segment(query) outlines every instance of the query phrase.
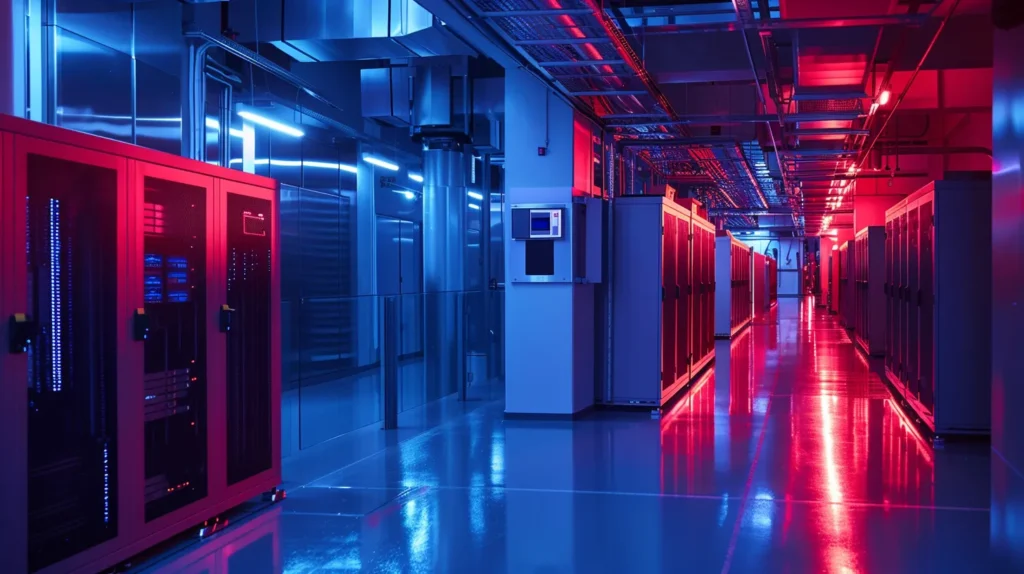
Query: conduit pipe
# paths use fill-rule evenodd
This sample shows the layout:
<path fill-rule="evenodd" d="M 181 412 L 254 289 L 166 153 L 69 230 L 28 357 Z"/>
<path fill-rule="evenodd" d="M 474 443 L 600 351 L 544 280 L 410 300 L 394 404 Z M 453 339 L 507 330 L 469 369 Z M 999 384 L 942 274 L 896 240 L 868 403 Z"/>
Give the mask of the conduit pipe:
<path fill-rule="evenodd" d="M 906 85 L 896 100 L 881 127 L 874 137 L 871 138 L 870 143 L 863 148 L 859 153 L 856 165 L 861 165 L 873 148 L 875 144 L 884 132 L 896 111 L 904 100 L 940 36 L 946 26 L 956 11 L 959 5 L 961 0 L 955 0 L 949 11 L 943 19 L 922 56 L 916 66 Z"/>

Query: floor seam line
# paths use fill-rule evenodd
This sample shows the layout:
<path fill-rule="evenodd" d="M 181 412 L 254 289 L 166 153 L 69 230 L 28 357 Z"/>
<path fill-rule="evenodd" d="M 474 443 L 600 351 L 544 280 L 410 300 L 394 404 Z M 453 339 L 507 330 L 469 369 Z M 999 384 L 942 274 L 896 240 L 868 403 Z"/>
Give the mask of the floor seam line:
<path fill-rule="evenodd" d="M 781 375 L 781 365 L 777 365 L 775 371 L 772 386 L 764 412 L 762 426 L 742 498 L 737 517 L 727 550 L 724 564 L 722 570 L 722 574 L 726 574 L 730 571 L 732 559 L 735 551 L 744 516 L 752 488 L 756 470 L 767 433 L 770 412 Z"/>
<path fill-rule="evenodd" d="M 467 413 L 462 413 L 462 417 L 456 417 L 433 428 L 425 431 L 393 445 L 389 445 L 382 449 L 337 468 L 319 477 L 294 488 L 299 489 L 306 488 L 315 483 L 325 479 L 337 473 L 368 460 L 383 453 L 388 452 L 391 448 L 403 446 L 415 441 L 438 434 L 443 429 L 451 425 L 463 422 L 484 410 L 497 404 L 502 400 L 498 399 L 489 405 L 483 405 Z"/>

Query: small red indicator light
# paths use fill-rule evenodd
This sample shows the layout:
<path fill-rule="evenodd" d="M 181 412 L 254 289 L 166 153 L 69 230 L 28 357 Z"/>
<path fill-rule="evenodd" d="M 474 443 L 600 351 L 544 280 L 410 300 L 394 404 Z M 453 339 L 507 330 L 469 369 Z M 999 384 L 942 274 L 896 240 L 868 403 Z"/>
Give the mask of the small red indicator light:
<path fill-rule="evenodd" d="M 537 152 L 539 157 L 540 156 L 545 156 L 546 154 L 546 147 L 538 147 Z"/>

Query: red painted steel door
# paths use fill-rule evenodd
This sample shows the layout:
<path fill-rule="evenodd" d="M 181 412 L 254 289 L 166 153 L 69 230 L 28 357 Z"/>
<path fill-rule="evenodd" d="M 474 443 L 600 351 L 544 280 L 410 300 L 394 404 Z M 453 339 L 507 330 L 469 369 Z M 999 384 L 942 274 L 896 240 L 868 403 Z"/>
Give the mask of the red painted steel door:
<path fill-rule="evenodd" d="M 214 302 L 216 275 L 211 262 L 214 258 L 214 178 L 186 171 L 136 161 L 133 172 L 135 192 L 129 198 L 129 234 L 132 239 L 129 255 L 129 297 L 133 309 L 144 310 L 149 334 L 133 348 L 135 370 L 132 403 L 140 405 L 140 414 L 125 422 L 133 429 L 131 444 L 133 456 L 144 461 L 144 484 L 125 485 L 138 490 L 131 495 L 143 500 L 137 519 L 145 522 L 174 523 L 194 511 L 186 507 L 209 496 L 215 498 L 226 485 L 223 476 L 223 418 L 223 378 L 210 375 L 222 370 L 223 347 L 217 345 L 217 308 Z"/>
<path fill-rule="evenodd" d="M 666 210 L 663 214 L 662 284 L 662 390 L 669 388 L 676 381 L 676 296 L 675 292 L 676 280 L 676 238 L 677 232 L 676 217 Z"/>
<path fill-rule="evenodd" d="M 907 384 L 910 393 L 915 399 L 919 399 L 919 383 L 918 360 L 920 342 L 919 337 L 919 274 L 919 212 L 917 204 L 910 207 L 908 215 L 908 286 L 906 296 L 907 301 L 908 335 L 906 370 Z"/>
<path fill-rule="evenodd" d="M 4 440 L 9 445 L 27 445 L 26 458 L 13 457 L 6 463 L 20 466 L 14 491 L 27 502 L 18 530 L 27 534 L 29 568 L 35 570 L 83 553 L 102 553 L 104 543 L 135 535 L 122 489 L 141 469 L 125 447 L 133 429 L 123 427 L 120 416 L 131 378 L 124 357 L 130 346 L 127 329 L 129 313 L 124 283 L 127 239 L 122 225 L 126 203 L 126 163 L 124 158 L 18 135 L 5 141 L 13 144 L 14 196 L 2 225 L 21 241 L 7 248 L 16 288 L 4 294 L 13 308 L 28 314 L 36 324 L 27 352 L 16 359 L 17 391 L 9 399 L 22 404 L 27 418 L 16 421 L 16 434 Z"/>
<path fill-rule="evenodd" d="M 693 326 L 694 340 L 692 345 L 695 355 L 695 360 L 703 357 L 704 353 L 705 323 L 706 307 L 704 297 L 705 286 L 704 263 L 705 259 L 704 240 L 704 229 L 694 225 L 692 252 L 693 256 L 692 271 L 694 295 L 693 300 Z"/>
<path fill-rule="evenodd" d="M 934 308 L 934 205 L 931 200 L 922 204 L 920 208 L 921 249 L 920 262 L 920 351 L 919 358 L 920 400 L 929 411 L 933 413 L 934 397 Z"/>
<path fill-rule="evenodd" d="M 687 374 L 692 362 L 692 358 L 690 342 L 691 334 L 690 310 L 692 302 L 690 287 L 691 278 L 690 259 L 690 242 L 691 224 L 688 219 L 679 219 L 677 233 L 677 279 L 678 297 L 676 313 L 677 332 L 676 361 L 680 375 Z"/>
<path fill-rule="evenodd" d="M 885 266 L 885 291 L 887 324 L 886 325 L 886 338 L 885 365 L 891 370 L 895 370 L 894 359 L 894 350 L 896 325 L 894 305 L 895 277 L 894 272 L 895 260 L 894 237 L 894 227 L 893 220 L 886 221 L 885 250 L 886 257 Z"/>
<path fill-rule="evenodd" d="M 226 372 L 226 463 L 227 485 L 241 487 L 247 484 L 258 484 L 279 473 L 280 449 L 281 346 L 280 331 L 280 296 L 279 239 L 274 190 L 221 181 L 218 197 L 218 214 L 223 223 L 218 239 L 218 260 L 214 263 L 223 270 L 223 280 L 218 290 L 227 309 L 230 326 L 224 334 L 224 365 Z"/>

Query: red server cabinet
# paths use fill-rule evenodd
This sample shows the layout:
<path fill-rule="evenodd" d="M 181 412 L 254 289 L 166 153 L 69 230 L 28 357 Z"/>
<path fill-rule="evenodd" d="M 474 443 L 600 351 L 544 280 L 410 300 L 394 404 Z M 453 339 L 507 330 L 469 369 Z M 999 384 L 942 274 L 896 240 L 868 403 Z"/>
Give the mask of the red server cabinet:
<path fill-rule="evenodd" d="M 854 283 L 852 276 L 855 265 L 855 254 L 854 241 L 850 240 L 843 243 L 838 250 L 838 304 L 840 323 L 845 328 L 852 329 L 854 324 L 855 309 L 856 301 L 853 295 Z"/>
<path fill-rule="evenodd" d="M 108 568 L 280 483 L 280 360 L 276 185 L 275 181 L 50 126 L 0 115 L 0 193 L 3 341 L 0 419 L 10 456 L 4 457 L 2 503 L 7 572 L 95 572 Z"/>
<path fill-rule="evenodd" d="M 915 192 L 886 212 L 885 250 L 892 258 L 886 265 L 886 307 L 889 323 L 885 366 L 887 376 L 896 391 L 935 434 L 987 434 L 991 429 L 989 364 L 991 315 L 989 309 L 991 278 L 991 181 L 989 177 L 967 174 L 961 178 L 936 181 Z"/>
<path fill-rule="evenodd" d="M 872 356 L 886 356 L 886 343 L 889 336 L 887 310 L 887 277 L 890 272 L 886 255 L 886 228 L 882 226 L 869 226 L 858 232 L 854 241 L 854 321 L 853 325 L 855 342 L 864 352 Z"/>
<path fill-rule="evenodd" d="M 758 315 L 769 308 L 768 267 L 768 258 L 762 254 L 754 251 L 751 258 L 752 266 L 751 282 L 752 294 L 752 299 L 754 307 L 754 314 Z"/>
<path fill-rule="evenodd" d="M 736 239 L 727 231 L 719 231 L 715 238 L 714 266 L 716 270 L 716 294 L 714 312 L 714 336 L 720 338 L 730 338 L 751 323 L 753 309 L 751 277 L 753 266 L 752 262 L 753 252 L 751 247 Z"/>
<path fill-rule="evenodd" d="M 619 197 L 615 205 L 613 320 L 613 377 L 612 404 L 661 406 L 681 391 L 713 358 L 714 347 L 703 326 L 704 317 L 711 317 L 704 308 L 708 301 L 706 284 L 712 281 L 706 269 L 708 257 L 705 248 L 714 229 L 709 223 L 669 199 L 657 196 Z"/>
<path fill-rule="evenodd" d="M 716 280 L 715 261 L 715 228 L 713 224 L 696 213 L 692 211 L 691 226 L 694 240 L 693 257 L 700 260 L 700 268 L 694 267 L 692 272 L 694 285 L 692 298 L 695 318 L 692 328 L 695 332 L 692 352 L 694 357 L 693 363 L 698 365 L 705 364 L 713 358 L 715 349 L 714 321 L 715 305 L 715 284 Z"/>
<path fill-rule="evenodd" d="M 773 307 L 777 304 L 778 296 L 778 264 L 776 260 L 770 257 L 767 257 L 767 270 L 768 296 L 768 302 L 769 308 Z"/>

